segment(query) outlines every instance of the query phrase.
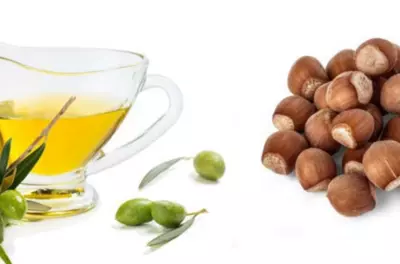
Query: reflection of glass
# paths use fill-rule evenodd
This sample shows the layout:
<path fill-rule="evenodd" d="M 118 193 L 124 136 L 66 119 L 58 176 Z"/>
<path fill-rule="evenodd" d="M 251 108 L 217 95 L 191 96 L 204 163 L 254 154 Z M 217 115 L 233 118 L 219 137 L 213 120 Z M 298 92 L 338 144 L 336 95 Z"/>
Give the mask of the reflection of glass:
<path fill-rule="evenodd" d="M 93 208 L 96 201 L 96 192 L 85 183 L 85 177 L 120 163 L 145 148 L 170 128 L 178 119 L 182 110 L 182 96 L 176 85 L 166 77 L 146 75 L 148 64 L 147 58 L 139 54 L 125 51 L 81 48 L 46 48 L 18 47 L 2 44 L 0 48 L 0 79 L 4 88 L 0 94 L 0 131 L 3 142 L 12 137 L 11 159 L 16 159 L 32 142 L 72 95 L 77 98 L 67 111 L 52 129 L 47 139 L 46 149 L 40 161 L 20 187 L 20 191 L 28 198 L 53 207 L 49 212 L 29 211 L 28 218 L 40 218 L 78 214 Z M 170 100 L 170 106 L 167 112 L 147 130 L 137 138 L 110 153 L 101 153 L 101 149 L 108 141 L 124 119 L 139 92 L 156 87 L 164 89 Z"/>

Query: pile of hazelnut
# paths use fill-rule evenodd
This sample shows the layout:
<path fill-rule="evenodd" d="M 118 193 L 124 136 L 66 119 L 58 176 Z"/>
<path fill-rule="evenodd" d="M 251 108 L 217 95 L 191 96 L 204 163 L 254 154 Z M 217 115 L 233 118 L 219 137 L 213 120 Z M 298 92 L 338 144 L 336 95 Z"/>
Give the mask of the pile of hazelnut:
<path fill-rule="evenodd" d="M 262 154 L 262 162 L 264 166 L 278 174 L 289 175 L 294 171 L 302 188 L 309 192 L 326 191 L 330 203 L 337 212 L 346 216 L 358 216 L 374 209 L 376 205 L 376 188 L 389 192 L 400 186 L 400 117 L 395 115 L 400 113 L 400 47 L 392 42 L 381 38 L 373 38 L 362 43 L 356 50 L 346 49 L 339 52 L 324 67 L 315 57 L 303 56 L 292 65 L 288 77 L 288 88 L 293 95 L 284 98 L 277 106 L 272 116 L 272 121 L 277 130 L 266 139 Z M 336 164 L 334 157 L 339 153 L 342 164 Z M 384 118 L 389 120 L 385 125 Z"/>

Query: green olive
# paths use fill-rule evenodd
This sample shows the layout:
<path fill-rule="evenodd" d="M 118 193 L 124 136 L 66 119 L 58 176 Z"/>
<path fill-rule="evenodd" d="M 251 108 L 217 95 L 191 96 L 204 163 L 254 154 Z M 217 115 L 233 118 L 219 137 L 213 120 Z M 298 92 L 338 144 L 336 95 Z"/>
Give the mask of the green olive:
<path fill-rule="evenodd" d="M 152 216 L 155 222 L 165 227 L 170 228 L 175 228 L 179 226 L 186 217 L 186 211 L 184 207 L 180 204 L 168 201 L 157 201 L 152 203 L 151 210 Z"/>
<path fill-rule="evenodd" d="M 194 163 L 194 167 L 197 173 L 202 177 L 208 180 L 216 181 L 222 177 L 224 175 L 225 171 L 225 164 L 224 160 L 221 155 L 215 152 L 211 151 L 202 151 L 195 156 L 193 163 Z"/>
<path fill-rule="evenodd" d="M 27 210 L 27 203 L 23 195 L 17 191 L 13 190 L 8 190 L 0 194 L 0 211 L 2 211 L 3 215 L 7 218 L 15 220 L 21 220 L 24 216 Z"/>
<path fill-rule="evenodd" d="M 137 199 L 132 199 L 125 202 L 120 206 L 116 213 L 115 217 L 117 221 L 125 225 L 132 226 L 136 226 L 144 224 L 152 221 L 151 208 L 152 201 L 142 198 L 135 198 Z"/>

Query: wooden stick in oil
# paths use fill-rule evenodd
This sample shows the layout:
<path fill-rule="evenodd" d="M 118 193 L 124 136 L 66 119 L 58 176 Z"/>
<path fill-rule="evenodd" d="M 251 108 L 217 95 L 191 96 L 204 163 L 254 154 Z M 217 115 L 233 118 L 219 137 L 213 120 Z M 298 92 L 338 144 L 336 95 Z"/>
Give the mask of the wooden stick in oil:
<path fill-rule="evenodd" d="M 40 135 L 36 138 L 26 150 L 11 164 L 7 170 L 6 176 L 10 171 L 11 171 L 16 168 L 18 164 L 26 158 L 34 148 L 43 138 L 47 137 L 49 133 L 52 128 L 61 117 L 67 110 L 70 106 L 76 99 L 76 98 L 77 97 L 73 96 L 69 98 L 69 99 L 55 116 L 43 130 Z"/>

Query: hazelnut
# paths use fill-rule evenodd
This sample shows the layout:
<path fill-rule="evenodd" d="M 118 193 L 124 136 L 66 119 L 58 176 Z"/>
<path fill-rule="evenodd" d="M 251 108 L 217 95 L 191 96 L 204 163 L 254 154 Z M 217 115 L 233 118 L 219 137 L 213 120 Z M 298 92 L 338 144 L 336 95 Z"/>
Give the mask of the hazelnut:
<path fill-rule="evenodd" d="M 318 87 L 314 94 L 314 103 L 317 109 L 329 108 L 329 105 L 328 107 L 325 97 L 326 99 L 326 94 L 327 88 L 330 83 L 331 82 L 328 82 Z"/>
<path fill-rule="evenodd" d="M 345 49 L 341 51 L 334 55 L 328 63 L 326 69 L 327 74 L 330 79 L 333 79 L 340 74 L 347 71 L 356 71 L 357 69 L 354 58 L 355 56 L 355 51 L 351 49 Z"/>
<path fill-rule="evenodd" d="M 400 185 L 400 165 L 399 161 L 400 153 L 400 143 L 396 141 L 392 140 L 381 140 L 373 143 L 368 149 L 365 153 L 363 159 L 363 163 L 365 174 L 370 181 L 377 187 L 383 190 L 390 191 L 396 188 Z"/>
<path fill-rule="evenodd" d="M 262 162 L 265 167 L 273 171 L 278 174 L 282 174 L 286 175 L 291 173 L 294 169 L 295 163 L 298 156 L 304 149 L 308 148 L 308 143 L 304 137 L 300 134 L 294 131 L 288 130 L 284 131 L 280 131 L 276 132 L 269 136 L 265 143 L 262 155 Z"/>
<path fill-rule="evenodd" d="M 374 132 L 374 119 L 371 114 L 364 110 L 360 109 L 352 109 L 340 113 L 333 119 L 331 133 L 333 138 L 338 142 L 347 148 L 354 149 L 365 144 L 371 137 Z"/>
<path fill-rule="evenodd" d="M 275 127 L 279 130 L 295 130 L 301 132 L 304 130 L 304 126 L 307 120 L 316 110 L 315 106 L 310 102 L 302 97 L 294 95 L 284 98 L 277 106 L 274 112 L 273 117 L 273 123 Z"/>
<path fill-rule="evenodd" d="M 295 166 L 295 172 L 298 179 L 301 185 L 304 190 L 312 192 L 326 190 L 330 181 L 337 175 L 336 164 L 333 158 L 326 152 L 320 149 L 314 148 L 310 148 L 303 151 L 298 157 Z"/>
<path fill-rule="evenodd" d="M 292 66 L 289 72 L 288 79 L 288 86 L 291 92 L 296 95 L 299 95 L 309 100 L 312 100 L 314 95 L 315 90 L 321 85 L 326 82 L 328 82 L 328 77 L 323 66 L 321 64 L 316 58 L 309 56 L 303 56 L 296 61 Z"/>
<path fill-rule="evenodd" d="M 381 105 L 381 103 L 380 101 L 382 88 L 385 83 L 388 80 L 385 78 L 381 77 L 377 77 L 373 79 L 372 78 L 373 86 L 373 94 L 370 102 L 379 108 L 383 116 L 386 112 Z"/>
<path fill-rule="evenodd" d="M 381 91 L 380 100 L 380 105 L 382 106 L 385 111 L 400 114 L 400 74 L 396 74 L 387 80 L 384 84 Z"/>
<path fill-rule="evenodd" d="M 373 187 L 365 176 L 358 174 L 346 174 L 335 177 L 328 186 L 327 197 L 330 203 L 337 212 L 342 215 L 347 216 L 359 216 L 374 209 L 376 205 L 376 192 L 374 187 Z"/>
<path fill-rule="evenodd" d="M 372 97 L 373 91 L 373 87 L 372 82 L 364 73 L 357 71 L 353 71 L 351 72 L 345 72 L 337 76 L 329 85 L 327 89 L 326 96 L 326 101 L 329 107 L 333 110 L 339 112 L 358 107 L 358 106 L 368 104 Z"/>
<path fill-rule="evenodd" d="M 340 148 L 340 144 L 333 139 L 331 133 L 331 126 L 333 118 L 336 116 L 336 112 L 335 112 L 330 109 L 326 108 L 318 111 L 310 117 L 307 121 L 305 125 L 305 129 L 304 134 L 309 143 L 311 147 L 319 148 L 331 154 L 335 153 Z"/>
<path fill-rule="evenodd" d="M 342 168 L 344 173 L 349 174 L 354 173 L 358 173 L 364 175 L 364 168 L 362 162 L 363 157 L 365 153 L 368 149 L 370 147 L 371 143 L 367 143 L 367 144 L 359 148 L 355 149 L 346 149 L 343 155 L 342 162 Z"/>
<path fill-rule="evenodd" d="M 375 76 L 382 75 L 389 72 L 393 70 L 396 65 L 397 61 L 398 51 L 396 45 L 387 40 L 379 38 L 374 38 L 364 42 L 358 47 L 356 51 L 355 58 L 356 67 L 361 71 L 371 76 Z"/>
<path fill-rule="evenodd" d="M 387 123 L 382 134 L 382 140 L 388 140 L 388 139 L 400 142 L 400 117 L 395 117 L 391 119 L 390 119 Z"/>
<path fill-rule="evenodd" d="M 397 49 L 397 60 L 396 64 L 393 69 L 392 71 L 392 75 L 399 73 L 400 73 L 400 46 L 396 44 L 393 43 L 394 45 Z M 389 75 L 388 79 L 390 77 Z"/>
<path fill-rule="evenodd" d="M 379 108 L 376 106 L 372 104 L 365 105 L 362 109 L 370 113 L 374 119 L 374 131 L 370 139 L 370 141 L 374 141 L 378 140 L 381 134 L 383 127 L 383 119 L 382 114 Z"/>

